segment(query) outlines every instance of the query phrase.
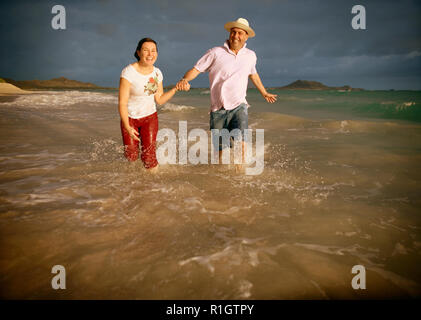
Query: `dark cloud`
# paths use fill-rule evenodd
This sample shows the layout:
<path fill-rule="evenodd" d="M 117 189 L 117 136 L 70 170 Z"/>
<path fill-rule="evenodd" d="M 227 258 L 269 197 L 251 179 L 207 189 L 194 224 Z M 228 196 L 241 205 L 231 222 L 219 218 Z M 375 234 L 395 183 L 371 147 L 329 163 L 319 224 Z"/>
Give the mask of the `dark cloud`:
<path fill-rule="evenodd" d="M 97 32 L 100 36 L 101 35 L 108 37 L 112 37 L 116 35 L 117 26 L 113 24 L 109 24 L 106 23 L 102 24 L 98 24 L 97 27 Z"/>
<path fill-rule="evenodd" d="M 368 29 L 356 31 L 351 28 L 351 9 L 355 2 L 346 0 L 327 1 L 315 0 L 254 1 L 248 0 L 235 1 L 231 0 L 203 1 L 194 0 L 174 1 L 165 0 L 145 1 L 99 1 L 66 0 L 59 2 L 66 8 L 67 20 L 67 30 L 56 31 L 51 28 L 51 8 L 57 3 L 52 1 L 18 1 L 0 4 L 0 18 L 2 46 L 0 57 L 1 76 L 19 79 L 45 79 L 61 76 L 108 86 L 117 86 L 121 69 L 133 60 L 133 52 L 140 38 L 148 36 L 158 41 L 159 57 L 156 65 L 163 70 L 165 84 L 173 83 L 183 75 L 208 48 L 222 44 L 228 35 L 222 26 L 228 21 L 241 17 L 247 18 L 256 32 L 256 37 L 248 41 L 248 47 L 256 51 L 258 58 L 258 70 L 266 86 L 284 85 L 297 79 L 317 80 L 330 85 L 346 84 L 371 89 L 421 89 L 421 3 L 417 1 L 357 1 L 366 7 Z M 200 76 L 192 85 L 203 86 L 208 84 L 207 76 Z"/>

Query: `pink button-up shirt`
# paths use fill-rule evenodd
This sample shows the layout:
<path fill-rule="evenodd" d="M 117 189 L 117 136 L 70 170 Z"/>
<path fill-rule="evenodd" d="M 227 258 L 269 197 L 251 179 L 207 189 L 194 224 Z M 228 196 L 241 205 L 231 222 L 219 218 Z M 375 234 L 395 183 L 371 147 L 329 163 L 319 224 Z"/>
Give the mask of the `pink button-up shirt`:
<path fill-rule="evenodd" d="M 228 41 L 222 46 L 213 48 L 207 51 L 205 55 L 199 59 L 194 68 L 201 72 L 209 72 L 209 77 L 211 97 L 211 111 L 215 111 L 223 107 L 227 110 L 234 109 L 242 103 L 248 104 L 246 100 L 246 94 L 248 82 L 248 76 L 257 73 L 256 66 L 256 62 L 257 58 L 255 52 L 246 48 L 246 44 L 239 51 L 237 55 L 229 49 Z"/>

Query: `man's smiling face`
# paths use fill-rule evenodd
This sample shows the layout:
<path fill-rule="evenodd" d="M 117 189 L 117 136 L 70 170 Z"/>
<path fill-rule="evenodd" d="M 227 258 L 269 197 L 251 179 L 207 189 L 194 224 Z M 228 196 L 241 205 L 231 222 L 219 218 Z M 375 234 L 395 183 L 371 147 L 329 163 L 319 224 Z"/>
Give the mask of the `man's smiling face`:
<path fill-rule="evenodd" d="M 233 28 L 232 28 L 230 33 L 229 40 L 230 49 L 232 50 L 236 50 L 237 51 L 243 47 L 248 38 L 248 35 L 246 31 L 242 29 L 235 27 Z"/>

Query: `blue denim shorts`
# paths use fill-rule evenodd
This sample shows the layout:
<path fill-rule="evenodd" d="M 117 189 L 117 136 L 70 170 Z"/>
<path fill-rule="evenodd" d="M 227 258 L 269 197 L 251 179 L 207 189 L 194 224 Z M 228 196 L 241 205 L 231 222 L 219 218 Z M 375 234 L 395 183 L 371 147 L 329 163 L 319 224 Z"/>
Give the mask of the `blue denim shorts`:
<path fill-rule="evenodd" d="M 216 111 L 210 112 L 210 129 L 226 129 L 231 132 L 231 130 L 235 129 L 239 129 L 244 138 L 244 130 L 248 128 L 248 107 L 244 102 L 237 107 L 231 110 L 220 109 Z M 219 138 L 219 151 L 226 147 L 228 147 L 228 145 L 223 144 L 222 138 Z M 229 147 L 233 148 L 233 137 L 231 137 Z"/>

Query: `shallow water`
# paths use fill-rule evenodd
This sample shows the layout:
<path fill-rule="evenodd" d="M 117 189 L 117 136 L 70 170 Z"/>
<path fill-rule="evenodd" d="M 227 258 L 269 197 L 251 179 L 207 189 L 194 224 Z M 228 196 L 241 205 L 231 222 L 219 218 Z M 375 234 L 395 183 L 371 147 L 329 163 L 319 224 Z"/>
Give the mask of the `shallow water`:
<path fill-rule="evenodd" d="M 415 122 L 378 118 L 352 107 L 363 103 L 379 104 L 393 100 L 397 105 L 408 102 L 419 103 L 417 94 L 395 95 L 365 92 L 363 96 L 300 92 L 281 92 L 277 105 L 265 105 L 253 91 L 250 96 L 249 128 L 265 130 L 265 163 L 263 173 L 255 176 L 237 173 L 231 165 L 161 165 L 159 173 L 151 176 L 140 163 L 128 164 L 123 157 L 116 94 L 112 92 L 60 91 L 28 95 L 0 104 L 0 290 L 2 298 L 104 299 L 342 299 L 421 297 L 420 257 L 421 253 L 420 185 L 421 179 L 421 125 Z M 202 91 L 193 91 L 174 99 L 159 111 L 160 128 L 170 128 L 177 132 L 179 121 L 187 121 L 189 130 L 196 128 L 208 129 L 208 111 L 209 95 Z M 367 290 L 354 290 L 351 285 L 353 265 L 362 265 L 366 268 Z M 66 269 L 66 290 L 53 290 L 51 267 L 62 264 Z"/>

